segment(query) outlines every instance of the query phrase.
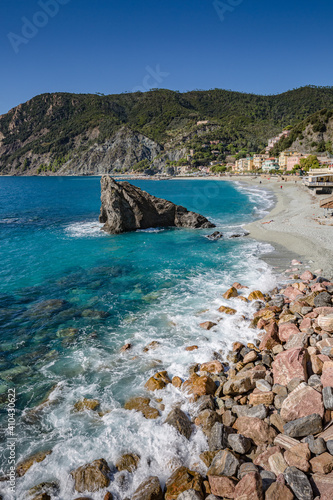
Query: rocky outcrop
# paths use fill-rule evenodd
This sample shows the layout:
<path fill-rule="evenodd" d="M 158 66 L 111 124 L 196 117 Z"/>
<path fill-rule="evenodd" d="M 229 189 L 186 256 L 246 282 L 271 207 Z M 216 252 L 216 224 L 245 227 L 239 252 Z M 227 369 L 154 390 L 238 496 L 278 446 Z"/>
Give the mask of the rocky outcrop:
<path fill-rule="evenodd" d="M 137 187 L 127 182 L 117 182 L 107 174 L 101 177 L 101 199 L 102 205 L 99 219 L 101 223 L 104 223 L 103 230 L 112 234 L 116 234 L 143 229 L 158 227 L 177 227 L 200 228 L 211 228 L 215 226 L 204 217 L 196 213 L 189 211 L 185 208 L 163 199 L 157 198 L 151 195 Z"/>

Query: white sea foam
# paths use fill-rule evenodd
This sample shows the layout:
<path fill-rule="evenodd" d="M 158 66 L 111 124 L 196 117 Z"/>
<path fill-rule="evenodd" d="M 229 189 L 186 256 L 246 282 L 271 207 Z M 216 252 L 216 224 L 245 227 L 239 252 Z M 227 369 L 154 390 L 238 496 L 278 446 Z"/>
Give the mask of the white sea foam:
<path fill-rule="evenodd" d="M 170 385 L 156 394 L 149 394 L 152 406 L 159 407 L 154 397 L 163 398 L 164 409 L 156 420 L 146 420 L 140 413 L 124 410 L 121 404 L 131 396 L 146 395 L 144 385 L 148 378 L 158 370 L 165 369 L 171 377 L 177 375 L 184 379 L 188 377 L 188 367 L 194 363 L 201 363 L 212 359 L 213 353 L 218 353 L 224 360 L 235 339 L 246 343 L 254 340 L 257 334 L 243 317 L 249 318 L 254 311 L 252 303 L 246 303 L 235 298 L 227 301 L 222 298 L 223 292 L 236 280 L 250 287 L 244 294 L 258 288 L 266 293 L 276 285 L 276 278 L 267 264 L 259 259 L 260 254 L 269 250 L 270 246 L 249 240 L 238 246 L 228 268 L 217 265 L 208 271 L 191 275 L 171 287 L 159 290 L 157 294 L 148 296 L 145 310 L 125 316 L 117 332 L 107 331 L 103 342 L 96 346 L 84 346 L 71 350 L 42 369 L 43 377 L 59 384 L 51 397 L 53 403 L 41 411 L 34 425 L 20 428 L 20 442 L 25 443 L 23 449 L 18 442 L 19 460 L 42 449 L 53 449 L 52 453 L 40 464 L 34 464 L 17 484 L 17 498 L 23 498 L 28 489 L 39 483 L 56 479 L 60 481 L 60 492 L 55 500 L 67 500 L 75 497 L 70 471 L 95 459 L 105 458 L 113 471 L 112 482 L 107 489 L 118 499 L 130 497 L 141 482 L 152 474 L 159 477 L 163 485 L 176 466 L 183 465 L 205 473 L 205 467 L 197 456 L 207 448 L 206 439 L 200 429 L 196 428 L 189 441 L 163 422 L 175 403 L 183 403 L 182 408 L 191 415 L 192 406 L 179 390 Z M 138 469 L 132 474 L 116 471 L 113 466 L 123 453 L 137 453 L 141 458 Z M 99 399 L 103 417 L 94 412 L 75 413 L 72 406 L 84 397 Z M 222 304 L 237 308 L 236 316 L 223 315 L 217 311 Z M 157 282 L 174 278 L 171 271 L 161 271 L 155 275 Z M 207 320 L 215 321 L 217 325 L 209 331 L 203 331 L 198 324 Z M 158 348 L 144 353 L 143 348 L 153 340 L 160 342 Z M 102 500 L 106 490 L 88 494 L 94 500 Z M 119 349 L 127 341 L 134 347 L 126 353 L 120 354 Z M 189 352 L 184 349 L 190 345 L 197 345 L 199 349 Z"/>
<path fill-rule="evenodd" d="M 65 231 L 66 235 L 76 238 L 93 237 L 101 237 L 107 234 L 101 230 L 103 224 L 96 222 L 76 222 L 78 223 L 73 223 L 65 227 Z"/>
<path fill-rule="evenodd" d="M 255 214 L 259 217 L 263 217 L 268 214 L 274 205 L 275 201 L 274 193 L 270 190 L 259 187 L 246 185 L 237 180 L 234 184 L 237 190 L 240 192 L 247 194 L 251 202 L 256 204 L 254 207 Z"/>

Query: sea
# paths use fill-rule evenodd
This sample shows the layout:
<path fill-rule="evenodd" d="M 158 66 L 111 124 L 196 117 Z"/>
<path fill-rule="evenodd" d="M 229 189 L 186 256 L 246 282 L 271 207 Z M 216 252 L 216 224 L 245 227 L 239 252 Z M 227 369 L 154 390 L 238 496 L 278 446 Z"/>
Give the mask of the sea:
<path fill-rule="evenodd" d="M 109 235 L 102 231 L 98 218 L 100 207 L 100 179 L 96 177 L 0 177 L 0 476 L 5 477 L 10 471 L 9 459 L 14 453 L 16 463 L 37 452 L 52 451 L 42 462 L 34 464 L 24 476 L 15 480 L 15 494 L 10 490 L 8 481 L 0 481 L 0 492 L 5 500 L 30 498 L 28 490 L 43 482 L 55 482 L 52 499 L 69 500 L 76 497 L 70 472 L 80 466 L 103 457 L 111 468 L 111 482 L 109 488 L 87 495 L 93 500 L 103 499 L 107 490 L 117 499 L 129 498 L 141 482 L 149 476 L 159 476 L 162 486 L 176 467 L 183 465 L 196 470 L 204 465 L 198 457 L 207 448 L 205 435 L 198 428 L 188 440 L 164 422 L 171 409 L 180 404 L 189 415 L 194 408 L 181 391 L 169 383 L 165 389 L 150 394 L 144 387 L 147 380 L 158 371 L 166 370 L 170 377 L 188 378 L 190 366 L 215 359 L 225 360 L 233 341 L 250 342 L 257 336 L 247 321 L 255 307 L 236 299 L 224 300 L 222 294 L 236 281 L 249 287 L 243 294 L 258 289 L 266 293 L 276 285 L 276 272 L 260 257 L 273 250 L 270 245 L 242 236 L 244 225 L 265 215 L 274 205 L 273 194 L 258 185 L 247 186 L 241 183 L 210 180 L 136 180 L 131 182 L 154 195 L 184 206 L 207 217 L 224 236 L 213 242 L 206 237 L 216 229 L 155 228 L 119 235 Z M 141 413 L 124 409 L 124 403 L 135 396 L 150 397 L 150 405 L 160 410 L 158 419 L 145 419 Z M 124 453 L 133 453 L 141 457 L 135 472 L 117 471 L 115 463 Z M 74 405 L 85 398 L 97 400 L 100 405 L 97 410 L 76 411 Z M 238 306 L 236 316 L 223 315 L 217 311 L 221 305 Z M 218 324 L 209 331 L 201 329 L 199 323 L 212 320 Z M 8 393 L 15 394 L 15 402 L 9 406 Z M 124 344 L 131 344 L 130 350 L 122 351 Z M 186 347 L 194 345 L 198 348 L 189 352 Z M 153 341 L 152 348 L 144 349 Z"/>

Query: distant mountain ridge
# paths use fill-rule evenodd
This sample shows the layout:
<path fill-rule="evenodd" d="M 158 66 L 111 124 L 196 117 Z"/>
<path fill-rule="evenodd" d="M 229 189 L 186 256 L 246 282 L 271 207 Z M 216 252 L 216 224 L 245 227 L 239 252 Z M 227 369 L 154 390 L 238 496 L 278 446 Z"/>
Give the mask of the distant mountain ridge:
<path fill-rule="evenodd" d="M 185 157 L 192 143 L 219 140 L 221 156 L 241 149 L 258 152 L 264 148 L 269 138 L 275 135 L 288 125 L 295 126 L 323 108 L 333 109 L 333 87 L 321 87 L 307 86 L 277 95 L 262 96 L 217 89 L 205 91 L 192 91 L 183 93 L 167 90 L 155 90 L 144 93 L 139 92 L 105 96 L 85 94 L 56 93 L 39 95 L 16 107 L 0 117 L 0 173 L 12 175 L 57 174 L 97 174 L 128 170 L 136 163 L 145 161 L 159 170 L 165 169 L 171 161 L 177 161 Z M 198 126 L 197 121 L 209 121 Z"/>

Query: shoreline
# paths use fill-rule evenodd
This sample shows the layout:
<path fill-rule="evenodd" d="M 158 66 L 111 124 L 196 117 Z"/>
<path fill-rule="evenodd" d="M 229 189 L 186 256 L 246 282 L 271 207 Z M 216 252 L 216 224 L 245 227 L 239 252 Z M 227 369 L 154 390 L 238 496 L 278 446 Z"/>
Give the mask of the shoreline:
<path fill-rule="evenodd" d="M 262 255 L 262 259 L 271 264 L 275 263 L 278 267 L 284 267 L 287 263 L 296 258 L 302 259 L 306 265 L 314 270 L 322 269 L 327 273 L 333 274 L 333 219 L 325 218 L 323 212 L 319 205 L 320 196 L 316 196 L 309 192 L 306 187 L 298 183 L 297 184 L 286 181 L 261 179 L 262 185 L 256 180 L 244 180 L 236 179 L 246 187 L 252 187 L 268 189 L 275 194 L 275 204 L 271 211 L 262 218 L 244 226 L 246 230 L 250 232 L 249 237 L 261 242 L 269 243 L 275 248 L 274 252 Z"/>

